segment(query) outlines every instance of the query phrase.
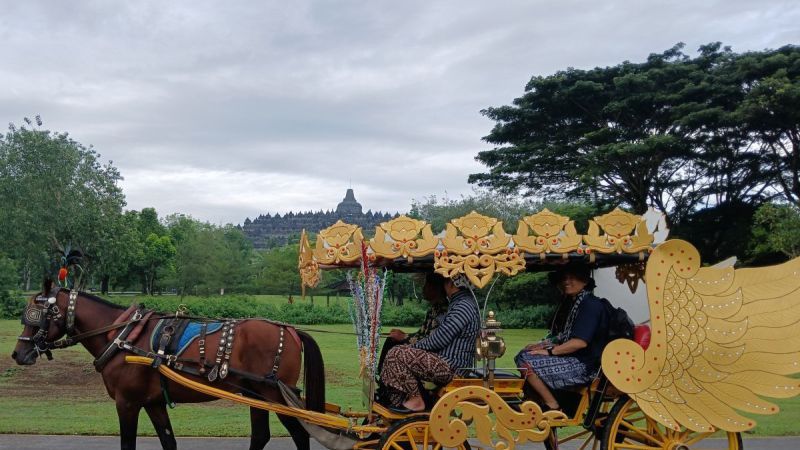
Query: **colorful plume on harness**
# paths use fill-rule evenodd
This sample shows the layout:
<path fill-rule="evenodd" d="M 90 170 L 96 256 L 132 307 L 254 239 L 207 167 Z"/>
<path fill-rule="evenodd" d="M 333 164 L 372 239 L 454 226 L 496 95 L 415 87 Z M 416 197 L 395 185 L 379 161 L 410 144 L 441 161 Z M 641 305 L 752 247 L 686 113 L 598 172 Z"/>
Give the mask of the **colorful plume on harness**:
<path fill-rule="evenodd" d="M 374 379 L 377 368 L 379 339 L 381 326 L 381 312 L 385 289 L 391 272 L 384 271 L 383 277 L 374 267 L 370 267 L 368 263 L 369 259 L 364 255 L 360 269 L 356 274 L 348 273 L 347 277 L 353 298 L 349 310 L 357 339 L 360 361 L 360 374 L 362 378 Z M 362 246 L 362 253 L 366 252 L 366 246 Z"/>

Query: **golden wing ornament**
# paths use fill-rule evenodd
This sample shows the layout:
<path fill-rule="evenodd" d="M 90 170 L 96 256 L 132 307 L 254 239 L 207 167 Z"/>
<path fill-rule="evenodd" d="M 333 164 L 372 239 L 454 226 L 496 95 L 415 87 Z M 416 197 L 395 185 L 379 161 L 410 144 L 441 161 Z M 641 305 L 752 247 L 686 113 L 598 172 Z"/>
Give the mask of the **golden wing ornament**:
<path fill-rule="evenodd" d="M 697 432 L 708 432 L 719 429 L 731 432 L 739 432 L 755 427 L 755 421 L 738 413 L 776 414 L 779 407 L 761 397 L 782 398 L 792 397 L 800 393 L 800 380 L 787 376 L 800 372 L 800 258 L 776 266 L 743 269 L 702 267 L 699 252 L 685 240 L 670 240 L 657 247 L 648 260 L 645 277 L 651 314 L 651 342 L 647 351 L 631 340 L 617 340 L 607 345 L 602 358 L 603 371 L 614 385 L 635 400 L 647 415 L 669 428 L 679 430 L 681 426 Z"/>

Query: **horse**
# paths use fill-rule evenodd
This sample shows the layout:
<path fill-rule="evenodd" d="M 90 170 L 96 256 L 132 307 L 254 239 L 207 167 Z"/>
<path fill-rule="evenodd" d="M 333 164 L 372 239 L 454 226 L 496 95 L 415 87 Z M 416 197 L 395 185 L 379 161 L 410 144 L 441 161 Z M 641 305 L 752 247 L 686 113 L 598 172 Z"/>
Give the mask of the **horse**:
<path fill-rule="evenodd" d="M 286 325 L 252 319 L 237 322 L 233 334 L 235 344 L 232 348 L 229 361 L 231 369 L 224 383 L 214 383 L 217 388 L 276 403 L 286 404 L 275 383 L 257 382 L 255 377 L 246 374 L 272 375 L 291 388 L 296 388 L 301 373 L 301 354 L 307 409 L 324 413 L 325 402 L 324 368 L 320 350 L 313 337 L 296 329 L 300 342 L 282 336 Z M 46 286 L 40 295 L 33 296 L 27 304 L 22 318 L 24 329 L 11 356 L 19 365 L 32 365 L 42 353 L 51 358 L 50 350 L 77 343 L 82 344 L 96 360 L 111 346 L 113 331 L 121 328 L 126 309 L 94 295 Z M 121 450 L 135 450 L 139 412 L 144 408 L 152 423 L 164 450 L 175 450 L 177 445 L 166 407 L 164 382 L 171 401 L 186 403 L 206 402 L 216 399 L 162 378 L 158 372 L 149 366 L 125 364 L 125 351 L 119 351 L 99 369 L 107 392 L 115 402 L 120 424 Z M 268 411 L 250 407 L 251 433 L 250 450 L 262 450 L 270 439 Z M 297 418 L 278 414 L 279 419 L 289 432 L 298 450 L 308 450 L 310 446 L 308 433 Z M 129 343 L 140 349 L 149 348 L 148 340 L 156 326 L 156 320 L 145 320 L 140 333 Z M 181 354 L 181 358 L 198 360 L 201 352 L 196 340 Z M 212 357 L 217 354 L 219 343 L 210 334 L 204 349 Z M 207 376 L 186 375 L 189 379 L 210 384 Z"/>

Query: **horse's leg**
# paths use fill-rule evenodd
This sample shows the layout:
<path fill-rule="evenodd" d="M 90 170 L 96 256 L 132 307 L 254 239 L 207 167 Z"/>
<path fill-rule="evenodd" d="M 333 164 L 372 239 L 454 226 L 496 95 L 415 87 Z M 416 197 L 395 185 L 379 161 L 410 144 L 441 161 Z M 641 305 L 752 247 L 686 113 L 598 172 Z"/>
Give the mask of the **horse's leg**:
<path fill-rule="evenodd" d="M 249 449 L 252 450 L 262 450 L 269 441 L 271 437 L 270 435 L 268 411 L 252 407 L 250 409 L 251 433 L 251 441 Z"/>
<path fill-rule="evenodd" d="M 297 449 L 300 450 L 310 450 L 310 440 L 308 432 L 303 427 L 297 418 L 278 414 L 278 417 L 280 421 L 289 432 Z"/>
<path fill-rule="evenodd" d="M 118 396 L 116 403 L 116 407 L 119 419 L 120 429 L 121 450 L 135 450 L 136 446 L 137 431 L 138 425 L 138 418 L 141 405 L 137 404 L 131 404 Z"/>
<path fill-rule="evenodd" d="M 163 449 L 166 450 L 176 450 L 177 446 L 173 431 L 165 404 L 161 403 L 146 405 L 145 409 L 151 421 L 158 436 Z"/>

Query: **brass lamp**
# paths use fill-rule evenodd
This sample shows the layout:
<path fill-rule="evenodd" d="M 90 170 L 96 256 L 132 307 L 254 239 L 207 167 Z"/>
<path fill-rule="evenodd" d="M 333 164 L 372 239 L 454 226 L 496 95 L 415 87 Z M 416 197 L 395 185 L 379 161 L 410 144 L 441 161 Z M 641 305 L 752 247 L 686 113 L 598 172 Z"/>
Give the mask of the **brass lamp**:
<path fill-rule="evenodd" d="M 483 374 L 484 386 L 490 388 L 494 388 L 494 380 L 496 359 L 503 356 L 506 349 L 504 339 L 497 334 L 501 332 L 501 323 L 495 319 L 495 315 L 494 311 L 489 311 L 488 316 L 481 331 L 480 335 L 477 339 L 476 352 L 478 358 L 482 359 L 483 363 Z"/>

